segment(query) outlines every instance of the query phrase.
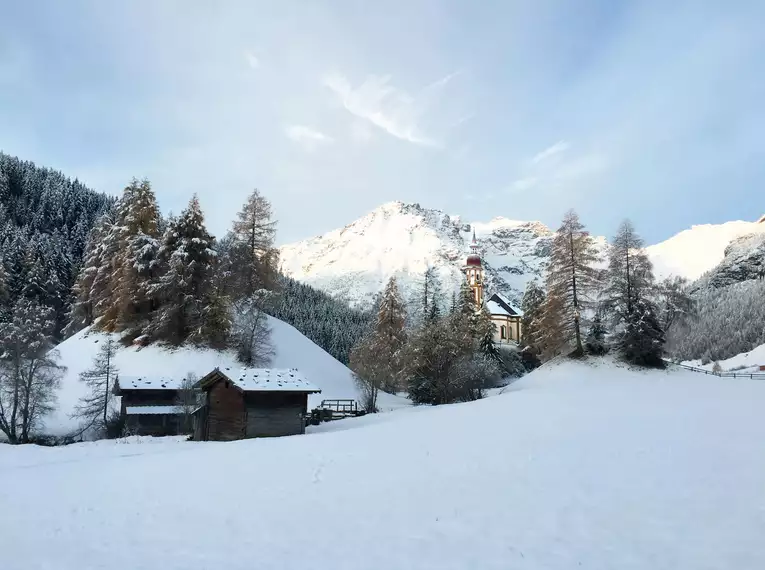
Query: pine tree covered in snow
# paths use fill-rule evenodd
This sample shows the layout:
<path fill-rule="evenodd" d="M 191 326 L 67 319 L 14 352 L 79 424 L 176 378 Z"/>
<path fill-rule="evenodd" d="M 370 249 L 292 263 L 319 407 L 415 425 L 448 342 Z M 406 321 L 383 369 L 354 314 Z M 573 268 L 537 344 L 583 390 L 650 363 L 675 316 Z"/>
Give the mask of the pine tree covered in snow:
<path fill-rule="evenodd" d="M 575 212 L 571 209 L 564 217 L 562 224 L 553 237 L 546 281 L 548 298 L 552 298 L 556 301 L 543 306 L 545 311 L 555 311 L 556 315 L 549 315 L 549 320 L 555 322 L 555 336 L 548 336 L 547 342 L 548 348 L 552 353 L 564 350 L 566 346 L 573 344 L 573 355 L 582 356 L 583 350 L 581 324 L 582 316 L 597 280 L 597 272 L 594 266 L 598 258 L 597 250 L 592 237 L 584 228 Z"/>
<path fill-rule="evenodd" d="M 170 224 L 164 236 L 159 252 L 162 274 L 151 293 L 157 296 L 159 306 L 150 325 L 151 337 L 178 346 L 187 340 L 202 343 L 206 341 L 211 331 L 205 331 L 203 313 L 213 292 L 210 287 L 215 267 L 216 257 L 213 237 L 207 232 L 198 199 L 194 196 L 179 217 Z"/>
<path fill-rule="evenodd" d="M 648 299 L 636 298 L 632 310 L 627 316 L 624 325 L 624 329 L 618 334 L 616 345 L 623 358 L 629 362 L 639 365 L 660 368 L 664 367 L 663 354 L 666 340 L 654 307 Z"/>
<path fill-rule="evenodd" d="M 546 297 L 545 293 L 536 280 L 532 280 L 528 284 L 525 290 L 521 305 L 523 316 L 521 321 L 522 339 L 522 345 L 529 348 L 537 354 L 541 352 L 542 334 L 542 324 L 543 310 Z"/>
<path fill-rule="evenodd" d="M 652 300 L 655 290 L 652 266 L 645 252 L 642 241 L 629 221 L 625 221 L 621 225 L 608 250 L 609 260 L 607 275 L 607 282 L 603 295 L 603 308 L 610 314 L 614 332 L 615 346 L 625 360 L 639 365 L 652 366 L 663 366 L 662 356 L 665 342 L 665 336 L 658 317 L 658 312 Z"/>
<path fill-rule="evenodd" d="M 606 353 L 608 349 L 606 342 L 606 336 L 607 332 L 600 313 L 596 313 L 591 322 L 585 341 L 585 348 L 588 354 L 595 355 L 602 355 Z"/>

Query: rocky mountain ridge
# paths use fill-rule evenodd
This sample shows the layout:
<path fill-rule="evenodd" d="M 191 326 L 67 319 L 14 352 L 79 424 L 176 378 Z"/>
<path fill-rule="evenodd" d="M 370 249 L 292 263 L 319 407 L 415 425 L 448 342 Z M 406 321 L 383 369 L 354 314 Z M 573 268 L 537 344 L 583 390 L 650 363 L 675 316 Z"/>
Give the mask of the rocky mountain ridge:
<path fill-rule="evenodd" d="M 392 275 L 396 276 L 406 300 L 415 301 L 424 271 L 433 266 L 443 283 L 443 306 L 449 305 L 452 292 L 457 291 L 462 279 L 462 270 L 474 230 L 485 267 L 487 292 L 501 291 L 518 304 L 527 283 L 534 279 L 543 279 L 553 231 L 540 221 L 518 221 L 499 216 L 487 222 L 470 222 L 436 209 L 396 201 L 384 204 L 346 226 L 306 240 L 282 246 L 280 250 L 282 271 L 287 275 L 343 299 L 357 307 L 366 307 Z M 755 233 L 765 234 L 765 223 L 735 221 L 722 224 L 710 224 L 695 226 L 647 249 L 658 277 L 676 274 L 695 280 L 724 260 L 726 248 L 731 241 Z M 604 252 L 608 240 L 604 237 L 595 237 L 599 247 Z"/>

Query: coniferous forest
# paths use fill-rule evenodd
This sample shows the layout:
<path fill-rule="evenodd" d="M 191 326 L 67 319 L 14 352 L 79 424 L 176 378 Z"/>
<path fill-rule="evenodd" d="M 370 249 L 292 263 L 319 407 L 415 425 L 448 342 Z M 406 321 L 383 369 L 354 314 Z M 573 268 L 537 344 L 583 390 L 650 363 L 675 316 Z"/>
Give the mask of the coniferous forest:
<path fill-rule="evenodd" d="M 33 301 L 52 310 L 54 319 L 52 335 L 59 340 L 67 322 L 71 304 L 71 290 L 79 272 L 88 236 L 96 221 L 113 206 L 115 199 L 94 191 L 56 171 L 0 153 L 0 251 L 2 256 L 0 286 L 3 297 L 0 307 L 2 320 L 9 319 L 12 307 L 21 299 Z"/>

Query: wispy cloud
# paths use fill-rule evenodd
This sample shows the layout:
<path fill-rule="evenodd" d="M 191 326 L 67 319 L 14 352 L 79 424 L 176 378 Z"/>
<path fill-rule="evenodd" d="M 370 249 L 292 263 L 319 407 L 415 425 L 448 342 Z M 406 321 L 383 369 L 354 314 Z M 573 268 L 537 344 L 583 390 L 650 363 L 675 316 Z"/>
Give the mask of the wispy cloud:
<path fill-rule="evenodd" d="M 355 116 L 366 120 L 396 138 L 418 145 L 437 148 L 441 147 L 442 143 L 424 131 L 421 125 L 431 108 L 431 99 L 436 92 L 440 92 L 449 81 L 459 73 L 454 72 L 429 85 L 418 95 L 414 96 L 392 85 L 390 76 L 370 76 L 359 86 L 354 88 L 345 76 L 336 73 L 325 76 L 323 83 L 338 97 L 346 110 Z"/>
<path fill-rule="evenodd" d="M 309 151 L 321 146 L 334 142 L 334 138 L 308 126 L 302 125 L 290 125 L 285 128 L 285 133 L 287 137 Z"/>
<path fill-rule="evenodd" d="M 510 184 L 507 191 L 511 193 L 518 193 L 533 189 L 543 192 L 559 193 L 581 187 L 582 183 L 595 178 L 607 170 L 609 166 L 609 161 L 603 153 L 596 151 L 589 151 L 573 155 L 569 151 L 572 147 L 567 141 L 560 141 L 536 154 L 525 165 L 521 165 L 520 169 L 521 175 Z"/>
<path fill-rule="evenodd" d="M 531 164 L 538 164 L 564 152 L 570 148 L 570 144 L 562 139 L 551 146 L 536 154 L 531 160 Z"/>
<path fill-rule="evenodd" d="M 251 69 L 258 69 L 260 66 L 260 60 L 253 52 L 249 51 L 245 53 L 245 58 L 247 63 Z"/>

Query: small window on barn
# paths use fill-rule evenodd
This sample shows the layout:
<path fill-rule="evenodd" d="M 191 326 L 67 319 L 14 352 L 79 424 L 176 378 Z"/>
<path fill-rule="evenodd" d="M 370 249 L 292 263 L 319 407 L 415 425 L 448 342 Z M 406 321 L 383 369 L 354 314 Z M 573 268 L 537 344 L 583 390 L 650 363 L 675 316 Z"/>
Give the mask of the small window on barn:
<path fill-rule="evenodd" d="M 506 327 L 501 325 L 500 334 L 501 339 L 505 339 L 507 338 Z"/>

